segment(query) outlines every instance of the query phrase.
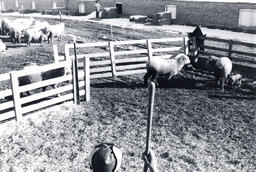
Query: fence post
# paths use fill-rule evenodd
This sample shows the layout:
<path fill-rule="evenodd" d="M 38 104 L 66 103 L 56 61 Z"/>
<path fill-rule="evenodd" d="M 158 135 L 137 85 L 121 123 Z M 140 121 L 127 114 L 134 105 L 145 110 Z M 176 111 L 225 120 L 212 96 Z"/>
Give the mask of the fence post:
<path fill-rule="evenodd" d="M 55 63 L 59 62 L 58 52 L 58 48 L 56 44 L 53 45 L 53 49 L 54 59 Z"/>
<path fill-rule="evenodd" d="M 233 42 L 232 40 L 229 40 L 228 44 L 229 44 L 228 54 L 228 58 L 231 59 L 232 52 L 232 48 Z"/>
<path fill-rule="evenodd" d="M 19 82 L 18 84 L 18 80 L 17 73 L 18 72 L 14 71 L 10 73 L 11 80 L 12 92 L 14 105 L 15 115 L 16 121 L 21 121 L 22 119 L 22 111 L 21 111 L 22 109 L 20 101 Z"/>
<path fill-rule="evenodd" d="M 189 54 L 188 41 L 189 41 L 188 37 L 183 37 L 184 51 L 185 55 L 188 55 Z"/>
<path fill-rule="evenodd" d="M 84 57 L 84 75 L 85 79 L 84 77 L 85 83 L 85 101 L 88 102 L 90 101 L 90 58 L 88 57 Z"/>
<path fill-rule="evenodd" d="M 74 38 L 74 55 L 75 57 L 73 61 L 74 61 L 73 73 L 74 79 L 73 77 L 74 84 L 74 88 L 75 86 L 74 91 L 75 93 L 73 94 L 77 94 L 73 97 L 76 98 L 75 102 L 73 103 L 78 104 L 80 104 L 79 88 L 79 84 L 78 73 L 78 64 L 76 48 L 76 42 Z"/>
<path fill-rule="evenodd" d="M 114 51 L 114 47 L 113 42 L 109 42 L 109 52 L 111 60 L 111 66 L 112 72 L 112 76 L 115 77 L 117 76 L 116 69 L 115 58 Z"/>
<path fill-rule="evenodd" d="M 147 40 L 147 48 L 148 56 L 148 60 L 149 60 L 153 57 L 152 44 L 151 40 Z"/>
<path fill-rule="evenodd" d="M 148 107 L 147 116 L 148 114 L 147 123 L 147 130 L 146 147 L 145 152 L 147 156 L 149 153 L 150 145 L 150 141 L 152 133 L 152 127 L 153 111 L 154 106 L 155 92 L 155 84 L 154 82 L 150 82 L 149 84 L 148 82 L 148 105 L 147 109 Z M 144 167 L 144 172 L 147 172 L 148 167 L 145 162 Z"/>
<path fill-rule="evenodd" d="M 65 44 L 65 60 L 70 60 L 70 55 L 69 51 L 68 44 Z"/>
<path fill-rule="evenodd" d="M 78 82 L 76 79 L 76 72 L 77 68 L 76 70 L 75 60 L 72 60 L 72 75 L 73 87 L 73 91 L 74 101 L 73 99 L 74 104 L 79 104 L 78 101 L 79 103 L 79 99 L 78 92 L 80 90 L 77 90 Z"/>

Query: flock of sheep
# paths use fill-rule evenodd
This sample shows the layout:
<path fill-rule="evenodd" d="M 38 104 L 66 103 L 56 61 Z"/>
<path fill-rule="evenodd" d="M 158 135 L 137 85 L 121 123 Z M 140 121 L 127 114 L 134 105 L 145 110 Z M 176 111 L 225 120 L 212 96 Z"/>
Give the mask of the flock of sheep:
<path fill-rule="evenodd" d="M 147 68 L 147 72 L 144 77 L 144 83 L 147 84 L 149 80 L 156 82 L 157 77 L 160 75 L 167 75 L 169 80 L 173 76 L 178 74 L 184 66 L 189 64 L 193 61 L 199 61 L 194 59 L 191 61 L 190 57 L 182 53 L 181 53 L 170 59 L 157 58 L 153 58 L 148 61 L 146 66 Z M 224 86 L 225 82 L 233 86 L 237 86 L 240 87 L 241 85 L 241 77 L 243 77 L 239 74 L 231 74 L 232 68 L 232 63 L 230 59 L 226 57 L 222 57 L 220 58 L 213 56 L 211 56 L 205 63 L 206 68 L 213 69 L 215 77 L 215 82 L 216 88 L 219 84 L 220 86 L 221 91 L 224 91 Z M 196 66 L 196 64 L 192 62 L 192 66 Z"/>
<path fill-rule="evenodd" d="M 54 24 L 56 25 L 51 25 L 47 22 L 43 22 L 36 20 L 33 18 L 22 18 L 14 19 L 12 20 L 7 18 L 3 18 L 1 21 L 1 31 L 2 35 L 9 35 L 10 38 L 13 43 L 21 43 L 21 39 L 24 38 L 24 42 L 27 43 L 28 48 L 29 46 L 32 41 L 41 43 L 42 45 L 47 39 L 49 43 L 53 41 L 53 37 L 58 37 L 58 40 L 60 40 L 62 35 L 64 34 L 65 27 L 65 23 Z M 0 49 L 4 49 L 5 48 L 0 48 Z"/>

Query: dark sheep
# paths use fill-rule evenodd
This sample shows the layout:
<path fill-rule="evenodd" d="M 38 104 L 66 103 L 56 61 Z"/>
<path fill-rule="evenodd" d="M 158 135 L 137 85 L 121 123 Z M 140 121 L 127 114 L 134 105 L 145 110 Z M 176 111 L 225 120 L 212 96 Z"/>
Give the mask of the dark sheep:
<path fill-rule="evenodd" d="M 55 69 L 48 71 L 40 73 L 36 73 L 31 75 L 28 75 L 20 77 L 18 81 L 19 81 L 19 86 L 27 85 L 29 84 L 38 82 L 54 78 L 70 74 L 71 73 L 71 69 L 69 68 L 64 67 L 64 68 Z M 28 63 L 30 64 L 26 64 L 23 69 L 28 69 L 36 71 L 38 67 L 38 65 L 34 63 Z M 50 86 L 56 88 L 57 88 L 58 84 L 54 84 Z M 46 91 L 47 87 L 47 86 L 43 87 L 42 86 L 43 91 Z M 26 91 L 27 95 L 32 95 L 28 92 L 30 91 Z"/>

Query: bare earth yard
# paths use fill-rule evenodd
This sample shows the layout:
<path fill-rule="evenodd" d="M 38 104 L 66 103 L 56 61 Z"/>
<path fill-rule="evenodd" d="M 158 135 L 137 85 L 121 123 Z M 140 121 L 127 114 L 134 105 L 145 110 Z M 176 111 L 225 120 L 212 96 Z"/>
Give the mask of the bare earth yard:
<path fill-rule="evenodd" d="M 143 83 L 143 75 L 132 75 L 123 77 L 92 80 L 91 91 L 91 103 L 82 102 L 80 106 L 70 105 L 73 103 L 68 103 L 36 113 L 27 115 L 23 122 L 19 123 L 12 121 L 0 125 L 0 171 L 89 171 L 88 157 L 93 145 L 102 141 L 108 141 L 116 143 L 123 151 L 123 160 L 120 171 L 132 172 L 137 171 L 142 171 L 143 165 L 141 155 L 145 148 L 147 114 L 146 116 L 147 96 L 147 91 Z M 235 90 L 228 89 L 223 93 L 216 91 L 211 82 L 213 76 L 209 74 L 199 73 L 192 71 L 183 71 L 184 76 L 178 76 L 167 82 L 163 79 L 159 79 L 159 85 L 156 89 L 153 123 L 152 148 L 156 153 L 159 171 L 254 171 L 256 167 L 256 91 L 245 87 Z M 0 73 L 21 69 L 24 62 L 35 62 L 42 65 L 53 62 L 52 46 L 46 43 L 43 47 L 33 43 L 31 48 L 27 48 L 25 44 L 17 45 L 7 42 L 8 50 L 0 56 Z M 67 28 L 65 37 L 59 45 L 63 53 L 63 45 L 72 39 L 71 35 L 78 35 L 78 41 L 94 42 L 111 39 L 110 33 L 99 27 L 93 27 L 84 22 L 65 20 Z M 116 40 L 171 37 L 173 33 L 146 31 L 124 30 L 114 30 L 114 35 Z M 57 23 L 57 20 L 49 19 L 49 23 Z M 1 88 L 6 87 L 1 84 Z"/>

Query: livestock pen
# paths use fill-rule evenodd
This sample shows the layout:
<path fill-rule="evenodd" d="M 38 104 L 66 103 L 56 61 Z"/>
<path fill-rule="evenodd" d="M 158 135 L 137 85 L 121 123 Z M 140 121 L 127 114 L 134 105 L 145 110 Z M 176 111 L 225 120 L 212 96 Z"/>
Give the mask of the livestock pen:
<path fill-rule="evenodd" d="M 105 141 L 113 142 L 121 147 L 124 159 L 121 166 L 121 171 L 133 172 L 143 169 L 143 162 L 140 157 L 145 147 L 146 121 L 145 114 L 147 93 L 142 81 L 143 74 L 125 75 L 114 77 L 112 75 L 108 45 L 98 48 L 77 48 L 78 56 L 88 50 L 92 53 L 106 53 L 107 57 L 90 58 L 90 63 L 99 62 L 108 59 L 109 77 L 91 79 L 91 97 L 90 102 L 82 102 L 81 106 L 61 105 L 39 111 L 35 114 L 25 115 L 29 118 L 16 125 L 10 122 L 1 125 L 1 142 L 0 170 L 5 171 L 16 171 L 20 170 L 27 171 L 39 170 L 44 171 L 90 171 L 88 160 L 89 153 L 95 143 Z M 155 151 L 158 163 L 159 171 L 227 171 L 231 170 L 238 171 L 252 171 L 256 168 L 255 159 L 255 95 L 253 91 L 248 89 L 228 90 L 221 94 L 215 91 L 212 85 L 200 85 L 203 77 L 191 77 L 201 72 L 195 72 L 191 75 L 174 78 L 170 81 L 161 81 L 156 90 L 155 113 L 153 120 L 152 147 Z M 8 64 L 8 68 L 1 66 L 1 72 L 19 69 L 21 63 L 25 61 L 32 61 L 41 64 L 53 62 L 51 45 L 46 43 L 46 47 L 33 46 L 29 49 L 22 47 L 22 54 L 19 47 L 15 48 L 15 53 Z M 106 40 L 111 40 L 110 27 L 104 27 L 104 34 L 100 25 L 95 29 L 93 25 L 86 25 L 82 27 L 81 22 L 73 21 L 65 21 L 69 23 L 67 32 L 78 35 L 85 42 L 100 42 Z M 160 32 L 123 29 L 113 27 L 115 40 L 122 40 L 169 37 L 173 36 Z M 146 44 L 133 46 L 125 45 L 115 46 L 115 51 L 133 50 L 148 46 Z M 64 37 L 65 41 L 61 42 L 58 48 L 60 56 L 65 54 L 61 47 L 64 42 L 73 41 Z M 94 67 L 90 65 L 92 69 L 103 68 L 103 64 Z M 123 58 L 131 58 L 137 55 L 130 55 L 123 56 Z M 73 57 L 73 48 L 70 48 L 70 56 Z M 213 79 L 210 74 L 203 75 Z M 18 65 L 12 63 L 17 60 Z M 3 132 L 6 130 L 15 132 Z M 179 45 L 184 44 L 179 41 Z"/>
<path fill-rule="evenodd" d="M 233 64 L 234 73 L 235 72 L 239 72 L 243 74 L 243 76 L 245 76 L 252 79 L 255 79 L 256 58 L 256 44 L 238 41 L 232 40 L 223 39 L 210 37 L 206 37 L 204 47 L 205 51 L 200 51 L 198 56 L 204 59 L 212 55 L 219 57 L 223 57 L 224 56 L 230 58 Z"/>
<path fill-rule="evenodd" d="M 156 39 L 142 40 L 135 40 L 125 41 L 107 42 L 83 43 L 65 44 L 65 56 L 58 56 L 57 45 L 53 45 L 55 63 L 47 65 L 39 66 L 37 71 L 26 69 L 28 70 L 15 71 L 5 74 L 0 75 L 0 82 L 10 82 L 11 88 L 0 92 L 4 101 L 0 105 L 1 116 L 0 121 L 4 121 L 8 119 L 16 118 L 17 121 L 21 120 L 24 114 L 56 104 L 70 100 L 77 101 L 78 97 L 76 97 L 85 95 L 85 100 L 90 101 L 90 79 L 112 77 L 137 74 L 146 72 L 146 60 L 154 55 L 170 58 L 171 57 L 170 53 L 174 53 L 187 51 L 187 45 L 186 43 L 188 38 L 184 37 L 179 37 L 175 38 Z M 63 76 L 22 86 L 19 85 L 19 78 L 25 76 L 52 70 L 66 67 L 72 69 L 72 75 Z M 39 88 L 50 86 L 59 83 L 69 82 L 70 83 L 55 89 L 50 89 L 44 92 L 34 92 L 32 96 L 21 97 L 21 93 L 32 91 Z M 96 47 L 101 48 L 101 52 L 93 53 L 88 53 L 78 54 L 82 48 L 88 50 L 88 48 L 94 48 Z M 79 63 L 76 69 L 75 67 L 75 62 L 71 63 L 76 55 Z M 72 55 L 70 49 L 74 49 L 75 46 L 78 52 Z M 121 46 L 128 46 L 130 50 L 122 50 Z M 76 70 L 80 69 L 78 73 L 78 80 L 75 79 Z M 78 84 L 79 94 L 77 94 L 78 90 L 74 87 Z M 62 95 L 56 97 L 56 95 L 62 93 Z M 55 98 L 50 97 L 55 95 Z"/>

